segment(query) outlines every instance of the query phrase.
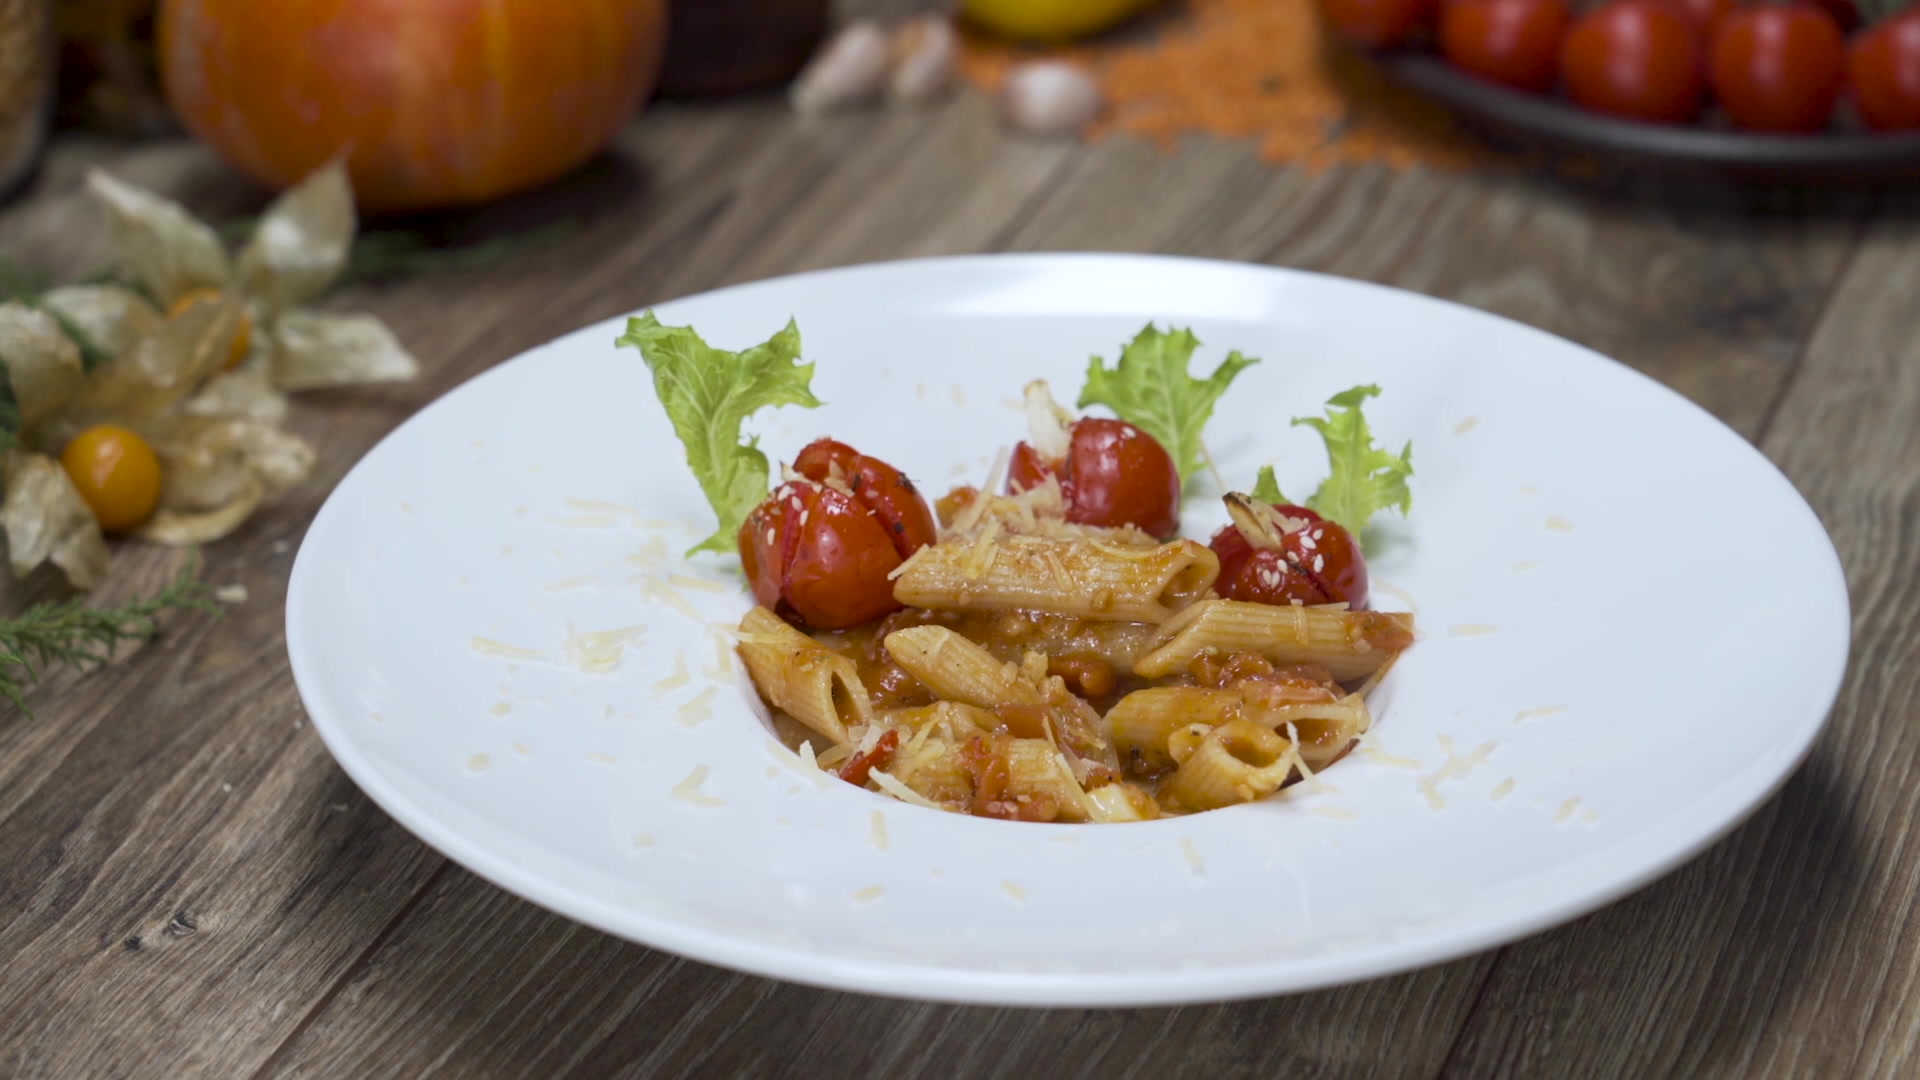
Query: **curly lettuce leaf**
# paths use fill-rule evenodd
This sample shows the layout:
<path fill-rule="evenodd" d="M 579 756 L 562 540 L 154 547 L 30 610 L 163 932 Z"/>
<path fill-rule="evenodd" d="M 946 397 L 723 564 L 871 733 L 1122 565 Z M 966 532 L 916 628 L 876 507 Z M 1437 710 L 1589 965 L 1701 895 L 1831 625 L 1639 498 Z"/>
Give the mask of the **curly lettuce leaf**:
<path fill-rule="evenodd" d="M 664 327 L 651 311 L 629 320 L 627 329 L 615 345 L 639 349 L 653 376 L 656 393 L 686 451 L 688 464 L 719 519 L 717 531 L 688 552 L 710 551 L 725 553 L 734 550 L 737 534 L 748 514 L 770 493 L 770 467 L 756 437 L 742 438 L 741 424 L 759 409 L 789 405 L 813 408 L 821 404 L 809 388 L 815 365 L 800 363 L 801 337 L 793 321 L 767 342 L 739 353 L 712 348 L 690 327 Z"/>
<path fill-rule="evenodd" d="M 1278 486 L 1273 465 L 1262 466 L 1258 473 L 1255 485 L 1251 493 L 1252 498 L 1277 506 L 1294 504 L 1284 496 Z"/>
<path fill-rule="evenodd" d="M 1109 369 L 1100 357 L 1093 357 L 1077 406 L 1105 405 L 1119 417 L 1149 433 L 1168 450 L 1184 483 L 1207 462 L 1202 432 L 1217 402 L 1240 372 L 1260 361 L 1234 351 L 1205 380 L 1191 377 L 1188 365 L 1200 342 L 1190 330 L 1160 331 L 1149 323 L 1122 352 L 1115 366 Z"/>
<path fill-rule="evenodd" d="M 1296 417 L 1292 425 L 1312 427 L 1321 434 L 1327 449 L 1332 472 L 1305 505 L 1358 536 L 1371 517 L 1383 509 L 1396 508 L 1404 515 L 1410 512 L 1412 499 L 1408 481 L 1413 473 L 1410 441 L 1398 456 L 1376 446 L 1362 410 L 1363 401 L 1380 394 L 1378 385 L 1361 385 L 1329 398 L 1326 417 Z M 1262 477 L 1278 496 L 1269 468 Z"/>

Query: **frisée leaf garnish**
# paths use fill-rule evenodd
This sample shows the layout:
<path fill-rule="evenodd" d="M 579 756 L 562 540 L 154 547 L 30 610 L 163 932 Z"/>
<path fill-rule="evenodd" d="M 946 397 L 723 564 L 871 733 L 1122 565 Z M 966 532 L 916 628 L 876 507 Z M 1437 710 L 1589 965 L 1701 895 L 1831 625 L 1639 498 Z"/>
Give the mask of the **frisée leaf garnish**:
<path fill-rule="evenodd" d="M 686 451 L 687 462 L 718 518 L 718 530 L 687 552 L 734 552 L 737 533 L 748 515 L 770 493 L 770 465 L 755 436 L 742 438 L 742 423 L 759 409 L 789 405 L 813 408 L 821 404 L 810 389 L 814 365 L 800 362 L 801 336 L 792 320 L 767 342 L 737 353 L 710 347 L 691 327 L 665 327 L 651 311 L 629 319 L 627 329 L 615 345 L 638 349 L 653 376 L 656 394 Z"/>

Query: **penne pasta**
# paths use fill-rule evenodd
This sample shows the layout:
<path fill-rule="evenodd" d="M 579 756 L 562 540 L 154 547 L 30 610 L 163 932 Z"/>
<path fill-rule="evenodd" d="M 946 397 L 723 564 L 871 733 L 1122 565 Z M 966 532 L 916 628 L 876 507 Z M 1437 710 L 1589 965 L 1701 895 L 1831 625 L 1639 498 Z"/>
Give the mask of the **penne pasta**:
<path fill-rule="evenodd" d="M 764 607 L 755 607 L 743 619 L 737 648 L 755 686 L 773 707 L 780 709 L 810 729 L 840 745 L 848 742 L 847 727 L 872 722 L 867 692 L 860 679 L 855 662 L 829 650 L 792 627 Z"/>
<path fill-rule="evenodd" d="M 1160 808 L 1152 795 L 1133 783 L 1115 782 L 1087 791 L 1086 798 L 1091 821 L 1098 823 L 1120 823 L 1150 820 L 1161 817 Z"/>
<path fill-rule="evenodd" d="M 1226 654 L 1241 652 L 1257 654 L 1274 663 L 1316 663 L 1325 666 L 1335 679 L 1346 681 L 1366 677 L 1390 661 L 1413 641 L 1412 615 L 1348 610 L 1343 606 L 1278 606 L 1213 599 L 1192 605 L 1162 624 L 1149 652 L 1136 663 L 1133 673 L 1144 678 L 1159 678 L 1184 672 L 1193 659 L 1207 652 Z"/>
<path fill-rule="evenodd" d="M 892 660 L 940 698 L 989 710 L 1005 705 L 1044 705 L 1044 696 L 1033 683 L 1023 678 L 1015 665 L 1000 660 L 980 646 L 952 630 L 938 626 L 922 626 L 893 631 L 883 642 Z"/>
<path fill-rule="evenodd" d="M 1186 540 L 1150 547 L 1123 546 L 1099 541 L 1073 541 L 1014 536 L 996 539 L 991 530 L 973 542 L 936 545 L 923 549 L 902 568 L 893 592 L 900 603 L 936 610 L 983 611 L 1021 610 L 1122 622 L 1163 623 L 1207 594 L 1219 571 L 1218 557 L 1206 546 Z"/>
<path fill-rule="evenodd" d="M 1237 719 L 1212 729 L 1200 739 L 1162 789 L 1162 797 L 1183 811 L 1198 812 L 1254 801 L 1278 790 L 1292 774 L 1295 763 L 1294 745 L 1268 727 L 1247 719 Z"/>
<path fill-rule="evenodd" d="M 1008 777 L 1005 797 L 1018 802 L 1039 799 L 1051 800 L 1058 808 L 1057 821 L 1084 822 L 1093 818 L 1092 809 L 1087 803 L 1087 797 L 1062 754 L 1052 743 L 1041 739 L 1011 739 L 1006 744 L 1005 755 Z"/>
<path fill-rule="evenodd" d="M 1277 732 L 1295 732 L 1301 757 L 1314 769 L 1335 760 L 1370 727 L 1371 719 L 1363 698 L 1354 693 L 1333 701 L 1296 701 L 1281 687 L 1269 683 L 1249 682 L 1231 688 L 1163 687 L 1138 690 L 1124 697 L 1106 716 L 1110 736 L 1122 754 L 1133 754 L 1147 767 L 1163 767 L 1180 756 L 1174 749 L 1174 741 L 1189 728 L 1213 729 L 1243 720 Z"/>

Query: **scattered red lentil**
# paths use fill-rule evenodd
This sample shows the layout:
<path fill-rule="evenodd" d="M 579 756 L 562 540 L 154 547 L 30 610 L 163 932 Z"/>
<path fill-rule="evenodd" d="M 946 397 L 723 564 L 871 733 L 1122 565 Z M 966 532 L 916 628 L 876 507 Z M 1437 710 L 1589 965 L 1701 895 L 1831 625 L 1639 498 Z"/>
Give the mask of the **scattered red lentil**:
<path fill-rule="evenodd" d="M 1148 139 L 1170 151 L 1188 133 L 1257 141 L 1262 160 L 1318 171 L 1337 164 L 1380 164 L 1399 170 L 1421 167 L 1454 172 L 1475 165 L 1483 156 L 1442 107 L 1394 87 L 1364 61 L 1324 42 L 1313 0 L 1191 0 L 1154 28 L 1147 40 L 1096 42 L 1042 52 L 968 33 L 960 62 L 963 78 L 990 91 L 997 90 L 1009 66 L 1046 54 L 1083 64 L 1101 84 L 1109 108 L 1085 134 L 1089 142 L 1122 133 Z"/>

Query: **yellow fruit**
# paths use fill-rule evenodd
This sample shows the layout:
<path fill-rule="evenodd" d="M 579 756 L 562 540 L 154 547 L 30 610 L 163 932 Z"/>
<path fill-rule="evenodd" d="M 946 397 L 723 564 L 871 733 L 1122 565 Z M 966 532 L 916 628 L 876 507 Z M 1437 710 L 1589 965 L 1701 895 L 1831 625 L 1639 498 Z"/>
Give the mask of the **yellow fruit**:
<path fill-rule="evenodd" d="M 968 22 L 997 35 L 1027 41 L 1061 41 L 1087 36 L 1110 28 L 1153 5 L 1158 0 L 961 0 L 961 14 Z"/>
<path fill-rule="evenodd" d="M 225 370 L 231 370 L 239 366 L 246 358 L 250 349 L 251 333 L 251 320 L 249 315 L 243 310 L 230 348 Z M 199 288 L 191 291 L 179 297 L 169 310 L 169 318 L 177 317 L 198 303 L 204 301 L 218 301 L 221 293 L 211 288 Z"/>
<path fill-rule="evenodd" d="M 105 532 L 124 532 L 141 524 L 155 511 L 161 492 L 161 467 L 152 449 L 138 434 L 117 425 L 103 424 L 86 429 L 68 443 L 61 456 L 61 464 Z"/>

